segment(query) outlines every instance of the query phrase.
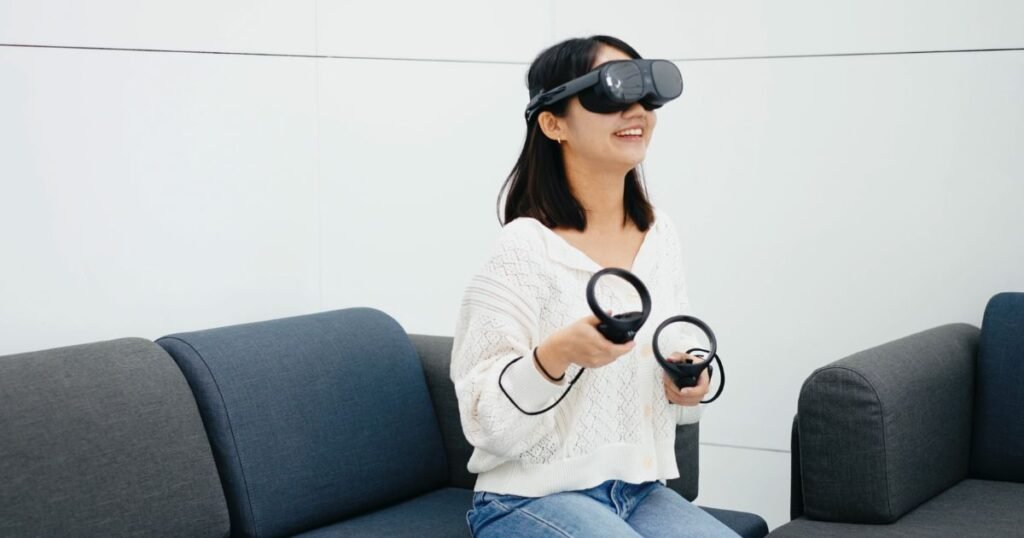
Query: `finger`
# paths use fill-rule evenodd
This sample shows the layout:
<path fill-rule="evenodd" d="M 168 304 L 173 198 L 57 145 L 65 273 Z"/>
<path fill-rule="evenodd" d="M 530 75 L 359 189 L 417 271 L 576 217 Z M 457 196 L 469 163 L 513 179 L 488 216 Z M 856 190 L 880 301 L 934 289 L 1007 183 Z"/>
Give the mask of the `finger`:
<path fill-rule="evenodd" d="M 679 405 L 686 405 L 685 401 L 678 396 L 670 391 L 666 393 L 668 401 L 672 404 Z"/>
<path fill-rule="evenodd" d="M 663 383 L 666 389 L 674 394 L 676 394 L 685 397 L 689 395 L 695 394 L 699 385 L 691 387 L 678 387 L 675 383 L 667 374 L 663 372 Z"/>
<path fill-rule="evenodd" d="M 672 385 L 670 380 L 665 382 L 665 392 L 667 400 L 671 403 L 676 404 L 682 405 L 684 400 L 681 397 L 676 388 Z"/>
<path fill-rule="evenodd" d="M 636 344 L 635 340 L 631 340 L 621 344 L 611 344 L 609 351 L 616 356 L 620 356 L 628 352 L 634 348 Z"/>
<path fill-rule="evenodd" d="M 671 378 L 665 373 L 663 373 L 663 384 L 667 397 L 674 403 L 678 403 L 682 401 L 679 389 Z"/>
<path fill-rule="evenodd" d="M 669 401 L 674 404 L 684 406 L 694 406 L 699 404 L 700 400 L 699 398 L 688 398 L 683 396 L 674 389 L 666 389 L 666 396 Z"/>
<path fill-rule="evenodd" d="M 687 388 L 681 391 L 681 395 L 690 402 L 688 405 L 696 405 L 700 403 L 709 391 L 709 387 L 708 380 L 706 375 L 702 375 L 699 379 L 697 386 Z"/>
<path fill-rule="evenodd" d="M 700 401 L 708 391 L 707 386 L 698 384 L 698 385 L 691 387 L 685 387 L 679 390 L 680 396 L 686 399 Z"/>
<path fill-rule="evenodd" d="M 697 385 L 692 387 L 683 387 L 676 390 L 676 392 L 680 400 L 687 402 L 687 405 L 692 405 L 703 398 L 703 394 L 707 391 L 702 391 Z"/>

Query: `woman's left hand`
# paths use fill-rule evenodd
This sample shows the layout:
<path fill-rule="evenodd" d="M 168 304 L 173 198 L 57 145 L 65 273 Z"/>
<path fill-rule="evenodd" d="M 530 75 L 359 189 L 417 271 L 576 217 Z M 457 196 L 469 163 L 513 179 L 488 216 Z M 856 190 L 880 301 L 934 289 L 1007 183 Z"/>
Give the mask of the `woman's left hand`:
<path fill-rule="evenodd" d="M 681 389 L 677 387 L 667 373 L 663 372 L 663 383 L 666 395 L 669 401 L 674 404 L 685 406 L 696 406 L 703 400 L 709 390 L 709 378 L 707 369 L 703 369 L 697 384 L 692 387 L 686 387 Z M 695 361 L 703 360 L 698 358 L 677 352 L 673 354 L 667 359 L 671 361 L 682 361 L 688 358 Z"/>

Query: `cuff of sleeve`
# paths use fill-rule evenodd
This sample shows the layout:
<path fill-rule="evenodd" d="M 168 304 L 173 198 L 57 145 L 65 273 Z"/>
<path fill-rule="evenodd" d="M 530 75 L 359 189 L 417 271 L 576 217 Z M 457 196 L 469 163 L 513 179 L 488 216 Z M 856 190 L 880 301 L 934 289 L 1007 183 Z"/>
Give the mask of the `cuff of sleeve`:
<path fill-rule="evenodd" d="M 532 355 L 527 355 L 509 366 L 504 375 L 499 381 L 507 393 L 522 408 L 528 410 L 538 410 L 547 406 L 566 389 L 566 383 L 555 384 L 547 380 L 533 363 Z"/>
<path fill-rule="evenodd" d="M 696 406 L 681 406 L 677 405 L 677 424 L 680 425 L 690 424 L 699 422 L 703 414 L 705 404 L 699 404 Z"/>

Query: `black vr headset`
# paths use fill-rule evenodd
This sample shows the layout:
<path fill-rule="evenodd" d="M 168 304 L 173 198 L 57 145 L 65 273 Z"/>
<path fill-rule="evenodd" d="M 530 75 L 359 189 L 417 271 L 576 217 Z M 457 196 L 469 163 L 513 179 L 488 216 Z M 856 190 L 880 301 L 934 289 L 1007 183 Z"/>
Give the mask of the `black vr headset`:
<path fill-rule="evenodd" d="M 596 113 L 607 113 L 625 110 L 638 101 L 645 109 L 652 110 L 658 108 L 681 95 L 683 88 L 682 76 L 675 64 L 667 60 L 632 59 L 611 61 L 604 64 L 582 76 L 543 92 L 532 98 L 525 111 L 526 120 L 529 124 L 543 108 L 578 94 L 582 107 Z"/>

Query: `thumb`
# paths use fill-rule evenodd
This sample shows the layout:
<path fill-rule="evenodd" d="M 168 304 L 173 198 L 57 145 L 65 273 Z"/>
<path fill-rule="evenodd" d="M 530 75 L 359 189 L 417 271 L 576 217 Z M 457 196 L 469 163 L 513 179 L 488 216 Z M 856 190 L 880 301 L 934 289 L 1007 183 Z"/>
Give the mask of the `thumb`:
<path fill-rule="evenodd" d="M 579 322 L 596 327 L 600 322 L 599 318 L 595 314 L 591 314 L 580 318 Z"/>
<path fill-rule="evenodd" d="M 601 320 L 594 314 L 590 314 L 580 319 L 585 323 L 595 326 L 595 327 L 601 323 Z M 605 310 L 605 313 L 611 318 L 611 310 Z"/>

